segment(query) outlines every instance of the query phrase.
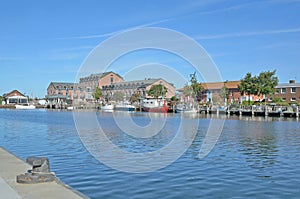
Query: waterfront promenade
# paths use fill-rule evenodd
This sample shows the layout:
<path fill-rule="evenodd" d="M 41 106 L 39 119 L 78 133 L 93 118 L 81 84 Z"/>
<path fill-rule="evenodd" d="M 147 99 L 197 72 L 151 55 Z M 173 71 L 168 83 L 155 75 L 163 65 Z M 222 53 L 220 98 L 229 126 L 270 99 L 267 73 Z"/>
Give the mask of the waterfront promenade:
<path fill-rule="evenodd" d="M 1 147 L 0 148 L 0 158 L 1 162 L 0 167 L 0 190 L 1 198 L 10 199 L 41 199 L 39 198 L 47 199 L 60 198 L 75 199 L 79 199 L 88 198 L 83 195 L 73 190 L 69 186 L 65 185 L 57 180 L 57 182 L 44 183 L 34 184 L 20 184 L 16 182 L 16 176 L 24 173 L 31 169 L 31 166 L 21 160 Z"/>

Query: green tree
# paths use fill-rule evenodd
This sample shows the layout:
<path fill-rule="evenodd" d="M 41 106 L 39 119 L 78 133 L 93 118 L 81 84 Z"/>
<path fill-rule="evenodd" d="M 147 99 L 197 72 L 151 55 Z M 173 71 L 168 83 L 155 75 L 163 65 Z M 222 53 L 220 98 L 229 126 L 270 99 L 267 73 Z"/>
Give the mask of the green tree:
<path fill-rule="evenodd" d="M 275 103 L 279 103 L 283 102 L 281 97 L 277 97 L 273 99 L 272 102 Z"/>
<path fill-rule="evenodd" d="M 212 99 L 213 104 L 218 104 L 219 102 L 219 97 L 215 96 L 213 96 Z"/>
<path fill-rule="evenodd" d="M 196 76 L 196 72 L 192 73 L 194 74 L 190 74 L 190 78 L 192 79 L 190 79 L 192 91 L 192 95 L 190 95 L 194 98 L 197 98 L 198 102 L 200 100 L 199 97 L 200 93 L 204 90 L 203 86 L 198 82 Z"/>
<path fill-rule="evenodd" d="M 177 96 L 172 96 L 171 99 L 172 102 L 177 102 L 179 99 L 178 100 Z"/>
<path fill-rule="evenodd" d="M 133 102 L 137 102 L 141 96 L 142 95 L 138 92 L 134 93 L 130 98 L 130 101 Z"/>
<path fill-rule="evenodd" d="M 1 107 L 3 100 L 4 102 L 4 97 L 2 96 L 0 96 L 0 105 Z"/>
<path fill-rule="evenodd" d="M 265 103 L 267 99 L 267 95 L 274 94 L 276 90 L 276 88 L 275 88 L 278 84 L 278 77 L 275 76 L 276 72 L 276 70 L 272 71 L 269 71 L 261 72 L 258 77 L 257 86 L 257 95 L 263 95 L 265 99 Z"/>
<path fill-rule="evenodd" d="M 184 87 L 183 88 L 183 94 L 186 96 L 191 96 L 193 92 L 193 88 L 186 83 Z"/>
<path fill-rule="evenodd" d="M 99 100 L 102 96 L 102 90 L 98 87 L 96 87 L 92 95 L 93 96 L 95 100 Z"/>
<path fill-rule="evenodd" d="M 249 71 L 242 80 L 241 78 L 241 82 L 238 87 L 242 95 L 248 95 L 248 103 L 250 106 L 250 95 L 253 94 L 257 94 L 257 88 L 258 78 L 256 76 L 252 77 L 252 75 Z"/>
<path fill-rule="evenodd" d="M 258 95 L 264 95 L 265 100 L 266 102 L 267 96 L 267 95 L 275 93 L 276 89 L 275 87 L 278 85 L 278 78 L 275 76 L 276 70 L 272 71 L 268 71 L 262 72 L 257 76 L 252 77 L 251 73 L 247 73 L 245 77 L 241 80 L 241 84 L 239 85 L 239 89 L 242 95 L 245 94 L 249 96 L 249 105 L 250 103 L 250 96 L 251 94 Z"/>
<path fill-rule="evenodd" d="M 113 93 L 112 99 L 115 101 L 122 101 L 124 98 L 124 93 L 120 91 L 117 91 Z"/>
<path fill-rule="evenodd" d="M 229 91 L 229 90 L 225 85 L 221 88 L 220 92 L 220 96 L 224 101 L 225 104 L 228 97 Z"/>
<path fill-rule="evenodd" d="M 164 86 L 160 84 L 155 85 L 151 86 L 151 87 L 147 92 L 148 95 L 154 97 L 154 98 L 165 97 L 167 92 L 167 88 Z"/>

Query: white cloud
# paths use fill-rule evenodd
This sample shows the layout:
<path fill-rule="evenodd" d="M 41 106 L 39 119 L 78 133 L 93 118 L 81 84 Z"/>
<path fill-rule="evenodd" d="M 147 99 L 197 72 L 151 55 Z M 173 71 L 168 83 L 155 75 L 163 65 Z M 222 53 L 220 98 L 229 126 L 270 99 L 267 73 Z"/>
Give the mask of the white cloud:
<path fill-rule="evenodd" d="M 294 28 L 290 29 L 286 29 L 270 30 L 266 30 L 250 32 L 243 32 L 227 33 L 223 34 L 207 35 L 199 35 L 193 38 L 202 40 L 211 39 L 217 39 L 230 38 L 239 37 L 256 36 L 265 35 L 276 34 L 293 33 L 295 33 L 300 32 L 300 28 Z"/>
<path fill-rule="evenodd" d="M 265 49 L 278 48 L 287 47 L 287 46 L 289 47 L 298 46 L 300 45 L 300 41 L 298 40 L 299 41 L 285 42 L 281 42 L 273 43 L 265 45 L 258 47 L 258 49 Z"/>
<path fill-rule="evenodd" d="M 86 50 L 90 50 L 94 48 L 96 46 L 79 46 L 75 47 L 65 48 L 55 50 L 55 52 L 66 52 L 73 51 Z"/>
<path fill-rule="evenodd" d="M 166 19 L 155 21 L 132 27 L 127 28 L 120 30 L 108 33 L 93 35 L 77 36 L 73 37 L 69 37 L 57 38 L 58 39 L 89 39 L 98 38 L 109 37 L 114 35 L 118 33 L 124 32 L 125 31 L 134 29 L 139 28 L 151 26 L 166 22 L 173 20 L 172 18 L 167 18 L 169 19 Z"/>

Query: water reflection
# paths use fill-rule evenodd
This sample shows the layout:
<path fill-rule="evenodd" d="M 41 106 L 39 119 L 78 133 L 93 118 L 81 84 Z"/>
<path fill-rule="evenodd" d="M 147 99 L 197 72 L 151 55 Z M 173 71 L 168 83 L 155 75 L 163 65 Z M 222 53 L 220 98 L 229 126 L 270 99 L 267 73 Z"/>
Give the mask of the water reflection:
<path fill-rule="evenodd" d="M 270 117 L 252 116 L 240 116 L 232 115 L 218 114 L 220 115 L 215 114 L 211 114 L 207 115 L 203 114 L 198 115 L 199 118 L 205 118 L 218 119 L 222 119 L 227 120 L 225 119 L 234 120 L 251 121 L 265 122 L 280 121 L 294 121 L 299 122 L 299 118 L 277 117 Z"/>
<path fill-rule="evenodd" d="M 298 198 L 300 193 L 299 187 L 300 179 L 300 130 L 298 120 L 293 118 L 240 117 L 221 115 L 190 115 L 170 114 L 153 116 L 154 120 L 165 119 L 165 127 L 157 134 L 150 138 L 137 138 L 122 132 L 122 129 L 117 126 L 112 113 L 104 113 L 92 112 L 97 116 L 97 120 L 103 125 L 107 138 L 123 150 L 138 153 L 155 151 L 170 143 L 180 126 L 180 120 L 184 121 L 186 131 L 182 135 L 182 142 L 177 142 L 171 152 L 175 152 L 192 138 L 190 132 L 197 128 L 197 134 L 191 146 L 177 161 L 165 168 L 157 171 L 145 174 L 130 174 L 111 169 L 101 162 L 97 161 L 84 147 L 78 137 L 71 112 L 63 111 L 30 111 L 0 110 L 0 145 L 4 147 L 23 159 L 33 155 L 46 156 L 50 158 L 51 168 L 62 181 L 92 198 L 158 198 L 162 196 L 168 198 Z M 211 120 L 225 119 L 225 125 L 222 133 L 216 145 L 209 155 L 202 159 L 197 158 Z M 128 115 L 121 113 L 115 117 L 132 117 L 133 121 L 142 126 L 147 126 L 152 119 L 145 113 L 136 112 Z M 87 132 L 91 142 L 102 141 L 99 137 L 93 137 L 93 131 Z M 86 113 L 91 111 L 83 110 L 78 113 Z M 144 166 L 151 166 L 151 162 L 147 162 Z M 108 149 L 107 155 L 109 159 L 111 154 Z M 90 130 L 89 125 L 85 130 Z M 198 128 L 194 124 L 199 123 Z"/>
<path fill-rule="evenodd" d="M 262 123 L 256 121 L 252 123 L 245 123 L 244 128 L 243 138 L 241 138 L 240 142 L 242 146 L 240 150 L 241 153 L 247 156 L 246 159 L 250 166 L 254 168 L 262 169 L 266 168 L 271 167 L 276 163 L 276 158 L 278 155 L 278 145 L 275 132 L 274 123 Z"/>

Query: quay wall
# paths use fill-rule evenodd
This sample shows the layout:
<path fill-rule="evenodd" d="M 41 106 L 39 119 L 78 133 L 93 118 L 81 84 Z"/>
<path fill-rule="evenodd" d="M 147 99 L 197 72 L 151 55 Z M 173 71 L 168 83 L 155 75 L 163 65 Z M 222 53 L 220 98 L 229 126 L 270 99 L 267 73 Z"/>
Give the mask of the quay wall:
<path fill-rule="evenodd" d="M 21 184 L 16 182 L 16 176 L 25 173 L 33 167 L 31 166 L 9 152 L 0 146 L 0 158 L 1 162 L 0 167 L 0 188 L 1 198 L 32 199 L 42 199 L 40 198 L 47 199 L 59 198 L 76 199 L 84 199 L 89 198 L 74 190 L 68 186 L 59 181 L 59 179 L 53 182 L 40 183 L 36 184 Z"/>

